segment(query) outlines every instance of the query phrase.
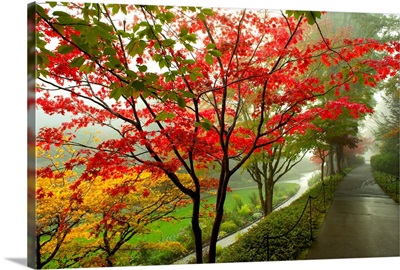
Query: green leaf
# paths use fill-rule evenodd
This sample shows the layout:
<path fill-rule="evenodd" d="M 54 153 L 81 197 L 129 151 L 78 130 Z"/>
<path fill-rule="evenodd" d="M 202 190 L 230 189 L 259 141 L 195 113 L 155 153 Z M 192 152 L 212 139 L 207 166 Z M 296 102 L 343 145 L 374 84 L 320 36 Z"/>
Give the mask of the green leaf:
<path fill-rule="evenodd" d="M 368 82 L 372 83 L 376 83 L 376 81 L 374 77 L 370 76 L 369 76 L 367 80 Z"/>
<path fill-rule="evenodd" d="M 190 34 L 185 36 L 185 40 L 190 41 L 188 42 L 196 43 L 197 38 L 195 34 Z"/>
<path fill-rule="evenodd" d="M 360 83 L 363 85 L 365 84 L 365 80 L 363 74 L 362 73 L 358 73 L 356 74 L 359 82 Z"/>
<path fill-rule="evenodd" d="M 204 8 L 201 10 L 201 14 L 202 13 L 206 15 L 213 15 L 214 13 L 212 9 L 210 8 Z"/>
<path fill-rule="evenodd" d="M 322 13 L 317 11 L 313 11 L 314 17 L 320 19 L 322 14 Z"/>
<path fill-rule="evenodd" d="M 110 25 L 100 21 L 96 20 L 95 22 L 98 27 L 99 28 L 109 33 L 113 31 L 114 30 L 113 26 Z"/>
<path fill-rule="evenodd" d="M 292 10 L 287 10 L 286 13 L 289 17 L 293 15 L 294 11 Z"/>
<path fill-rule="evenodd" d="M 155 121 L 165 121 L 167 119 L 171 119 L 175 117 L 176 115 L 173 113 L 167 112 L 163 110 L 164 111 L 162 111 L 156 116 Z"/>
<path fill-rule="evenodd" d="M 143 40 L 139 40 L 135 38 L 131 40 L 126 47 L 127 52 L 133 57 L 137 55 L 143 55 L 144 49 L 146 48 L 147 44 L 148 43 Z"/>
<path fill-rule="evenodd" d="M 129 97 L 134 96 L 136 98 L 138 97 L 140 93 L 136 92 L 136 97 L 134 92 L 133 94 L 133 88 L 132 90 L 131 84 L 130 84 L 126 86 L 121 89 L 121 94 L 125 97 Z"/>
<path fill-rule="evenodd" d="M 179 35 L 181 37 L 185 37 L 188 33 L 188 28 L 185 26 L 181 28 L 181 31 Z"/>
<path fill-rule="evenodd" d="M 53 13 L 53 17 L 54 16 L 62 17 L 71 18 L 71 15 L 68 13 L 61 11 L 54 11 Z"/>
<path fill-rule="evenodd" d="M 195 82 L 197 78 L 196 74 L 190 73 L 189 77 L 190 75 L 190 80 L 193 82 Z"/>
<path fill-rule="evenodd" d="M 132 86 L 135 90 L 140 91 L 141 91 L 146 89 L 145 84 L 141 81 L 134 81 L 133 83 L 132 81 Z"/>
<path fill-rule="evenodd" d="M 215 50 L 211 50 L 207 52 L 216 57 L 221 57 L 222 55 L 222 54 L 219 50 L 213 49 Z"/>
<path fill-rule="evenodd" d="M 211 43 L 207 45 L 206 48 L 208 50 L 214 49 L 216 46 L 214 43 Z"/>
<path fill-rule="evenodd" d="M 139 71 L 142 72 L 146 72 L 148 68 L 147 67 L 146 65 L 137 65 Z"/>
<path fill-rule="evenodd" d="M 137 74 L 133 71 L 131 70 L 127 70 L 125 71 L 128 76 L 132 78 L 137 78 Z"/>
<path fill-rule="evenodd" d="M 43 8 L 43 7 L 37 4 L 36 5 L 36 10 L 39 14 L 40 16 L 46 19 L 50 19 L 49 17 Z"/>
<path fill-rule="evenodd" d="M 161 60 L 163 57 L 162 55 L 158 54 L 154 54 L 152 58 L 153 58 L 153 60 L 157 62 Z"/>
<path fill-rule="evenodd" d="M 174 46 L 176 42 L 174 40 L 170 39 L 166 39 L 162 42 L 164 46 L 169 47 L 173 47 L 173 44 Z"/>
<path fill-rule="evenodd" d="M 205 131 L 209 131 L 212 127 L 213 125 L 211 121 L 206 118 L 204 118 L 203 121 L 199 122 L 196 122 L 195 125 L 196 127 L 200 127 L 204 129 Z"/>
<path fill-rule="evenodd" d="M 174 81 L 176 77 L 175 74 L 174 74 L 171 72 L 166 72 L 162 75 L 164 75 L 165 81 L 167 83 L 171 81 Z"/>
<path fill-rule="evenodd" d="M 202 13 L 200 13 L 199 12 L 198 17 L 201 21 L 205 21 L 205 19 L 206 19 L 204 14 Z"/>
<path fill-rule="evenodd" d="M 197 62 L 193 59 L 187 59 L 182 62 L 190 65 L 196 64 L 195 63 Z"/>
<path fill-rule="evenodd" d="M 98 27 L 94 28 L 96 29 L 97 33 L 100 37 L 106 41 L 110 41 L 115 40 L 118 38 L 114 35 L 110 34 L 110 31 L 108 31 L 102 28 Z"/>
<path fill-rule="evenodd" d="M 91 65 L 82 65 L 79 70 L 82 72 L 85 72 L 83 73 L 88 74 L 94 70 L 93 66 Z"/>
<path fill-rule="evenodd" d="M 113 15 L 117 14 L 119 12 L 120 6 L 118 4 L 114 4 L 112 10 Z"/>
<path fill-rule="evenodd" d="M 57 51 L 61 54 L 67 54 L 73 51 L 74 49 L 74 47 L 69 45 L 62 45 L 58 47 Z"/>
<path fill-rule="evenodd" d="M 85 58 L 82 56 L 75 58 L 70 62 L 70 66 L 73 67 L 78 67 L 82 66 L 85 61 Z"/>
<path fill-rule="evenodd" d="M 92 46 L 98 44 L 98 36 L 96 31 L 91 29 L 90 27 L 87 33 L 86 38 L 86 39 L 89 44 L 90 45 Z"/>
<path fill-rule="evenodd" d="M 212 65 L 214 60 L 213 59 L 212 55 L 208 54 L 205 55 L 205 60 L 207 64 Z"/>
<path fill-rule="evenodd" d="M 191 44 L 185 43 L 183 44 L 188 51 L 193 51 L 194 50 L 193 46 L 189 45 Z"/>
<path fill-rule="evenodd" d="M 46 3 L 50 5 L 50 7 L 54 8 L 57 4 L 57 2 L 48 2 Z"/>
<path fill-rule="evenodd" d="M 61 35 L 65 35 L 64 26 L 57 24 L 53 25 L 53 26 Z"/>
<path fill-rule="evenodd" d="M 115 88 L 110 92 L 110 96 L 108 97 L 113 98 L 117 101 L 118 101 L 122 94 L 122 88 Z"/>
<path fill-rule="evenodd" d="M 165 20 L 169 23 L 171 23 L 175 17 L 174 13 L 170 12 L 166 12 L 165 15 Z"/>
<path fill-rule="evenodd" d="M 124 4 L 119 5 L 121 6 L 121 10 L 126 16 L 127 14 L 127 6 L 128 5 Z"/>
<path fill-rule="evenodd" d="M 186 107 L 186 102 L 184 98 L 178 96 L 177 99 L 178 106 L 183 109 Z"/>
<path fill-rule="evenodd" d="M 181 94 L 183 97 L 189 98 L 193 98 L 196 96 L 192 93 L 187 91 L 182 91 Z"/>
<path fill-rule="evenodd" d="M 344 79 L 347 80 L 349 76 L 350 70 L 347 66 L 343 68 L 343 70 L 342 74 Z"/>
<path fill-rule="evenodd" d="M 314 16 L 313 16 L 312 12 L 307 12 L 305 13 L 306 15 L 308 24 L 311 25 L 313 25 L 315 22 Z"/>
<path fill-rule="evenodd" d="M 289 10 L 285 12 L 287 13 L 286 14 L 290 17 L 290 16 L 294 16 L 297 21 L 302 15 L 304 15 L 305 12 L 303 11 L 299 11 Z"/>
<path fill-rule="evenodd" d="M 167 64 L 166 60 L 163 58 L 159 60 L 159 65 L 160 69 L 164 68 Z"/>
<path fill-rule="evenodd" d="M 103 54 L 104 52 L 104 55 L 114 56 L 116 55 L 116 51 L 115 49 L 111 47 L 107 47 L 106 49 L 105 47 Z"/>

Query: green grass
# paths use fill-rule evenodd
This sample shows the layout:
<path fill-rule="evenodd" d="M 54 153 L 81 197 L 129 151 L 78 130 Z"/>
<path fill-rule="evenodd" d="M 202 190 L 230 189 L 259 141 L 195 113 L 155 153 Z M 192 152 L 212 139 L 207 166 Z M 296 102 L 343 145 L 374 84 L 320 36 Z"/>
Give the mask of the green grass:
<path fill-rule="evenodd" d="M 177 220 L 169 222 L 163 221 L 159 221 L 149 226 L 151 232 L 147 234 L 135 237 L 129 242 L 133 244 L 141 241 L 148 242 L 155 242 L 164 241 L 172 237 L 177 234 L 183 229 L 191 226 L 191 218 L 192 208 L 191 204 L 176 210 L 173 215 Z M 233 209 L 235 205 L 234 195 L 240 196 L 244 205 L 250 203 L 250 195 L 253 193 L 259 193 L 256 187 L 232 190 L 232 192 L 228 192 L 225 203 L 225 210 Z M 289 183 L 277 183 L 276 185 L 275 194 L 279 195 L 274 197 L 274 203 L 287 199 L 287 197 L 294 195 L 299 188 L 299 184 Z M 202 208 L 206 204 L 215 204 L 216 195 L 207 196 L 202 203 Z"/>
<path fill-rule="evenodd" d="M 191 204 L 176 210 L 172 215 L 178 220 L 170 222 L 160 221 L 156 222 L 149 226 L 148 234 L 137 235 L 128 242 L 131 244 L 140 246 L 144 242 L 154 243 L 168 241 L 176 241 L 184 245 L 186 244 L 179 241 L 176 237 L 183 229 L 186 236 L 190 232 L 191 228 L 191 219 L 190 219 L 192 211 Z M 251 205 L 250 196 L 254 193 L 258 194 L 258 191 L 256 187 L 249 187 L 251 188 L 235 189 L 231 192 L 228 192 L 225 203 L 225 208 L 226 212 L 235 209 L 236 203 L 234 197 L 240 197 L 243 204 Z M 295 194 L 299 188 L 299 185 L 291 183 L 279 183 L 276 185 L 275 192 L 274 203 L 284 200 L 291 195 Z M 209 195 L 202 203 L 202 208 L 206 204 L 215 204 L 216 195 Z M 76 241 L 84 245 L 90 242 L 94 241 L 94 239 L 89 240 L 85 239 L 76 239 Z M 148 258 L 148 264 L 156 264 L 155 258 Z M 171 263 L 175 258 L 169 258 L 168 260 L 164 261 L 160 259 L 162 263 Z M 52 268 L 57 266 L 52 262 L 46 266 Z M 162 255 L 169 254 L 168 252 L 162 251 L 156 251 Z M 204 235 L 205 237 L 209 228 L 204 230 Z M 151 254 L 155 256 L 155 249 Z M 122 256 L 119 252 L 117 257 Z M 210 219 L 207 219 L 209 224 Z"/>

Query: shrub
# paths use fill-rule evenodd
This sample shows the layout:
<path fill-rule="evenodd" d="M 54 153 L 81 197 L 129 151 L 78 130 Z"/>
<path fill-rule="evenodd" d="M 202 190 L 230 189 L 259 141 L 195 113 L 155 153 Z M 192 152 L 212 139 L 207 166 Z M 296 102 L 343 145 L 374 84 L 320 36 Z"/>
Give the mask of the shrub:
<path fill-rule="evenodd" d="M 306 193 L 289 206 L 273 212 L 268 216 L 262 220 L 245 234 L 240 235 L 240 240 L 223 250 L 222 254 L 218 257 L 218 262 L 244 262 L 274 260 L 293 260 L 298 258 L 305 249 L 309 248 L 311 243 L 310 238 L 310 229 L 309 212 L 307 202 L 310 195 L 315 196 L 320 193 L 322 183 L 318 183 L 310 188 Z M 323 196 L 318 196 L 317 199 L 313 199 L 312 204 L 312 216 L 313 236 L 316 233 L 326 209 L 324 203 Z M 334 180 L 337 178 L 343 179 L 343 176 L 336 176 L 329 179 Z M 299 221 L 304 209 L 305 208 L 305 213 Z M 270 255 L 268 259 L 267 252 L 267 247 Z M 299 224 L 293 229 L 298 220 Z M 267 235 L 269 240 L 267 245 Z"/>
<path fill-rule="evenodd" d="M 136 252 L 133 254 L 132 259 L 136 264 L 141 265 L 158 265 L 169 264 L 173 262 L 178 256 L 184 255 L 187 251 L 180 243 L 167 241 L 167 242 L 150 243 L 148 242 L 141 242 L 138 244 Z"/>
<path fill-rule="evenodd" d="M 195 245 L 193 232 L 190 226 L 185 227 L 180 229 L 178 234 L 173 237 L 170 239 L 183 244 L 185 248 L 189 250 L 194 249 Z"/>
<path fill-rule="evenodd" d="M 239 209 L 238 213 L 241 217 L 246 218 L 247 218 L 252 215 L 252 211 L 248 205 L 249 204 L 244 204 L 246 205 L 241 205 L 243 206 Z"/>
<path fill-rule="evenodd" d="M 235 221 L 230 220 L 229 221 L 223 222 L 220 227 L 220 230 L 226 232 L 232 232 L 236 230 L 237 230 L 238 226 L 233 222 Z"/>
<path fill-rule="evenodd" d="M 260 200 L 258 194 L 256 192 L 252 192 L 249 196 L 249 202 L 252 208 L 258 208 L 256 207 L 260 206 Z"/>
<path fill-rule="evenodd" d="M 308 181 L 308 186 L 310 187 L 315 184 L 319 181 L 320 181 L 321 177 L 321 173 L 316 173 L 318 174 L 313 174 L 311 178 Z"/>
<path fill-rule="evenodd" d="M 395 153 L 391 152 L 383 154 L 372 156 L 370 160 L 372 169 L 394 175 L 399 175 L 399 158 Z"/>
<path fill-rule="evenodd" d="M 243 205 L 242 197 L 240 195 L 234 194 L 233 193 L 232 198 L 234 201 L 234 210 L 236 210 L 236 211 L 240 209 L 241 209 L 241 208 Z"/>
<path fill-rule="evenodd" d="M 263 215 L 261 212 L 257 212 L 253 214 L 252 217 L 254 220 L 260 219 Z"/>
<path fill-rule="evenodd" d="M 216 247 L 216 255 L 218 256 L 222 253 L 223 249 L 222 246 L 218 245 Z"/>
<path fill-rule="evenodd" d="M 399 185 L 400 187 L 399 177 L 386 173 L 378 171 L 374 171 L 373 174 L 375 180 L 379 185 L 395 202 L 399 203 Z"/>

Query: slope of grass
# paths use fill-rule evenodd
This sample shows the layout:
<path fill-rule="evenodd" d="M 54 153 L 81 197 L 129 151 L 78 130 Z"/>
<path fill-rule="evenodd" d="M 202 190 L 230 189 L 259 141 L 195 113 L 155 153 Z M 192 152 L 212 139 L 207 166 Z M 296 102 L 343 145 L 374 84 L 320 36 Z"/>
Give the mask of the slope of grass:
<path fill-rule="evenodd" d="M 191 204 L 176 210 L 173 214 L 175 220 L 167 222 L 165 221 L 159 221 L 150 226 L 150 233 L 143 235 L 139 235 L 131 240 L 130 243 L 137 243 L 141 241 L 150 242 L 157 242 L 167 240 L 172 238 L 176 235 L 180 233 L 182 229 L 189 228 L 191 224 L 191 211 L 192 213 Z M 257 187 L 249 187 L 251 188 L 235 189 L 230 192 L 228 192 L 225 203 L 225 211 L 235 208 L 235 202 L 234 195 L 239 196 L 244 204 L 249 204 L 251 195 L 258 192 Z M 275 204 L 285 200 L 289 197 L 294 195 L 299 190 L 299 185 L 291 183 L 276 183 L 275 194 L 273 202 Z M 216 196 L 214 195 L 210 195 L 205 198 L 202 204 L 203 208 L 207 204 L 214 204 Z"/>

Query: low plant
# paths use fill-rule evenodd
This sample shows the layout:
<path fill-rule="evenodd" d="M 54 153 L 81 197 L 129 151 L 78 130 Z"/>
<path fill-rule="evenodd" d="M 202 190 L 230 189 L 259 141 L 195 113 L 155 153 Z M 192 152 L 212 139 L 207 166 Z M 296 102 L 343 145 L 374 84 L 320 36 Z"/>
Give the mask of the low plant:
<path fill-rule="evenodd" d="M 321 192 L 322 188 L 322 182 L 313 186 L 304 194 L 289 206 L 273 212 L 248 231 L 246 234 L 240 235 L 240 240 L 223 250 L 222 254 L 218 257 L 218 262 L 245 262 L 275 260 L 293 260 L 298 258 L 306 249 L 310 247 L 311 241 L 322 221 L 328 205 L 324 201 L 324 197 Z M 330 181 L 337 184 L 337 179 L 342 179 L 344 176 L 339 175 L 330 178 L 326 181 L 325 192 L 331 186 Z M 309 198 L 310 196 L 318 198 L 312 199 L 312 210 L 311 215 L 312 219 L 310 221 Z"/>
<path fill-rule="evenodd" d="M 394 175 L 375 170 L 373 174 L 375 180 L 384 191 L 397 203 L 399 203 L 399 188 L 400 184 L 399 177 Z"/>
<path fill-rule="evenodd" d="M 225 232 L 228 233 L 236 231 L 238 228 L 238 226 L 231 220 L 230 220 L 223 222 L 221 225 L 220 230 Z"/>

